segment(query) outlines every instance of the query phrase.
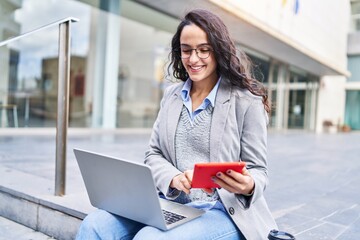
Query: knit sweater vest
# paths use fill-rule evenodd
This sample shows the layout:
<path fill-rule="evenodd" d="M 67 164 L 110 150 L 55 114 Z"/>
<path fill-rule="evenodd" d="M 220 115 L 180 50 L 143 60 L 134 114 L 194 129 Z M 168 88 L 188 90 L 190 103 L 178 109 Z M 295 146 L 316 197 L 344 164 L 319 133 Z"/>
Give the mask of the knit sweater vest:
<path fill-rule="evenodd" d="M 198 162 L 209 162 L 210 158 L 210 131 L 213 108 L 210 104 L 194 118 L 193 122 L 189 119 L 189 115 L 185 106 L 183 107 L 178 124 L 175 137 L 175 142 L 176 160 L 177 168 L 181 171 L 190 170 L 194 168 L 194 164 Z M 214 201 L 219 199 L 217 194 L 210 195 L 204 192 L 200 189 L 192 189 L 189 195 L 181 195 L 186 198 L 185 202 L 196 201 Z"/>

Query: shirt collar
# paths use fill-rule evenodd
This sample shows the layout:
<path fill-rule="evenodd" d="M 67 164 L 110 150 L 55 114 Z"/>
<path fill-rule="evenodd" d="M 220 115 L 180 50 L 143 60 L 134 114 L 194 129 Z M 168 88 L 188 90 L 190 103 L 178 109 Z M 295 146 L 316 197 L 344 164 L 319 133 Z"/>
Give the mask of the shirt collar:
<path fill-rule="evenodd" d="M 190 97 L 189 95 L 192 85 L 192 80 L 191 80 L 188 78 L 183 86 L 182 90 L 181 91 L 181 95 L 183 102 L 187 102 L 190 101 Z M 216 95 L 219 85 L 219 84 L 221 80 L 221 76 L 209 94 L 204 100 L 205 101 L 209 101 L 213 108 L 215 105 L 215 101 Z"/>
<path fill-rule="evenodd" d="M 182 88 L 181 95 L 183 102 L 187 102 L 191 99 L 190 98 L 189 94 L 191 89 L 192 83 L 192 81 L 188 78 Z"/>

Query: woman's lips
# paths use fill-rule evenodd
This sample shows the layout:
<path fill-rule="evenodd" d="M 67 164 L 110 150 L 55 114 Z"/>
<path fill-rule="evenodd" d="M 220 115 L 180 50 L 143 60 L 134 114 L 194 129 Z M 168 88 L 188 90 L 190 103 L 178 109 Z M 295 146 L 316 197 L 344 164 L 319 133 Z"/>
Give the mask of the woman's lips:
<path fill-rule="evenodd" d="M 191 71 L 192 72 L 197 73 L 195 72 L 200 72 L 204 67 L 205 66 L 189 66 L 189 68 Z"/>

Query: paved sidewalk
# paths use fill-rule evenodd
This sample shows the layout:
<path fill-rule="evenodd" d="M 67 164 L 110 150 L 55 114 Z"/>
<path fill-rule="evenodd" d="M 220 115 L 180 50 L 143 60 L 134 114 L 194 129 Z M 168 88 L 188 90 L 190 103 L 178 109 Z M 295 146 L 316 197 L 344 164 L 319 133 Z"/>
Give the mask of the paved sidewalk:
<path fill-rule="evenodd" d="M 360 239 L 360 132 L 355 132 L 344 134 L 325 134 L 317 135 L 313 133 L 299 132 L 289 132 L 285 133 L 270 133 L 268 139 L 268 155 L 270 184 L 265 194 L 271 210 L 279 225 L 280 230 L 287 231 L 296 235 L 297 239 L 311 240 L 316 239 Z M 42 130 L 26 133 L 22 131 L 9 135 L 5 132 L 0 132 L 0 191 L 7 191 L 18 196 L 23 196 L 28 201 L 37 201 L 49 208 L 67 212 L 81 219 L 85 214 L 93 209 L 89 203 L 76 161 L 71 150 L 76 147 L 111 155 L 142 161 L 150 134 L 149 130 L 127 130 L 105 131 L 74 130 L 70 129 L 68 139 L 67 184 L 67 193 L 65 197 L 53 197 L 55 165 L 55 130 Z M 0 199 L 0 209 L 2 204 L 8 204 Z M 0 220 L 0 230 L 4 224 Z"/>

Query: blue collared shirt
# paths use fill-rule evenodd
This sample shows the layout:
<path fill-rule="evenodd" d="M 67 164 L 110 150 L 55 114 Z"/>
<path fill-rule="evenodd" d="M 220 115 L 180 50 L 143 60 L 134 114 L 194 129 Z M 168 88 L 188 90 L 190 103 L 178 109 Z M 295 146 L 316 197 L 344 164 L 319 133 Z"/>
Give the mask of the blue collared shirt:
<path fill-rule="evenodd" d="M 190 119 L 192 123 L 193 121 L 197 114 L 198 114 L 203 110 L 210 104 L 211 104 L 213 108 L 215 105 L 215 100 L 220 81 L 221 81 L 221 76 L 209 94 L 203 101 L 199 107 L 193 112 L 192 109 L 192 101 L 190 96 L 190 92 L 192 85 L 192 81 L 189 79 L 186 81 L 182 89 L 181 94 L 182 99 L 184 104 L 188 111 L 189 115 L 189 119 Z"/>

